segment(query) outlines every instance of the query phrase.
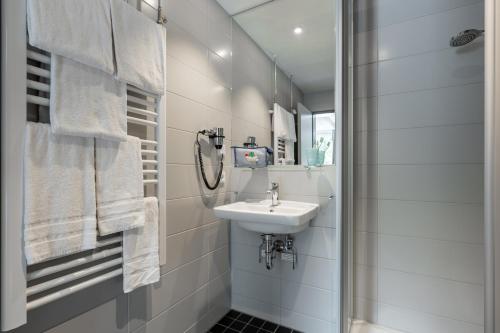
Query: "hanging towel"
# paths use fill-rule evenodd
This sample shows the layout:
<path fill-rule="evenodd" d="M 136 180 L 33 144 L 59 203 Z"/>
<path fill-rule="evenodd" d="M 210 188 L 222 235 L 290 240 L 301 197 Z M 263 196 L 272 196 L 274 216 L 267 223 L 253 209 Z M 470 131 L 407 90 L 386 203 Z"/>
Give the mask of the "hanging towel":
<path fill-rule="evenodd" d="M 296 142 L 297 140 L 295 126 L 295 119 L 293 113 L 289 112 L 286 112 L 287 122 L 288 134 L 288 138 L 287 140 L 291 142 Z"/>
<path fill-rule="evenodd" d="M 165 45 L 166 41 L 166 37 L 164 28 L 135 9 L 122 0 L 111 0 L 112 25 L 117 69 L 117 78 L 121 80 L 153 94 L 160 95 L 164 94 L 164 59 L 166 55 Z"/>
<path fill-rule="evenodd" d="M 60 55 L 101 70 L 110 74 L 114 73 L 113 49 L 110 5 L 109 0 L 27 0 L 27 19 L 29 43 L 38 48 Z"/>
<path fill-rule="evenodd" d="M 51 81 L 50 114 L 52 130 L 56 134 L 91 137 L 120 141 L 126 140 L 127 134 L 127 101 L 126 84 L 117 80 L 111 75 L 61 56 L 51 55 Z"/>
<path fill-rule="evenodd" d="M 127 293 L 141 286 L 151 284 L 159 281 L 160 275 L 159 259 L 158 232 L 159 229 L 158 224 L 158 201 L 156 197 L 149 197 L 144 199 L 145 211 L 145 223 L 143 227 L 123 232 L 123 264 L 124 292 Z"/>
<path fill-rule="evenodd" d="M 273 128 L 275 136 L 284 140 L 289 140 L 290 137 L 289 126 L 287 111 L 276 103 L 275 102 L 273 113 Z"/>
<path fill-rule="evenodd" d="M 96 210 L 94 156 L 94 143 L 92 139 L 53 135 L 50 130 L 50 125 L 46 124 L 28 122 L 26 126 L 24 154 L 24 239 L 26 260 L 28 265 L 65 255 L 95 248 L 96 242 Z"/>
<path fill-rule="evenodd" d="M 294 151 L 295 147 L 294 143 L 297 141 L 295 127 L 295 120 L 293 114 L 280 106 L 279 104 L 275 103 L 273 113 L 273 125 L 274 135 L 278 138 L 285 140 L 285 151 L 284 164 L 295 164 L 295 156 Z"/>
<path fill-rule="evenodd" d="M 141 141 L 136 137 L 128 136 L 127 141 L 119 142 L 96 139 L 96 177 L 97 211 L 98 227 L 100 235 L 105 235 L 144 226 L 144 204 L 143 173 L 141 153 Z"/>

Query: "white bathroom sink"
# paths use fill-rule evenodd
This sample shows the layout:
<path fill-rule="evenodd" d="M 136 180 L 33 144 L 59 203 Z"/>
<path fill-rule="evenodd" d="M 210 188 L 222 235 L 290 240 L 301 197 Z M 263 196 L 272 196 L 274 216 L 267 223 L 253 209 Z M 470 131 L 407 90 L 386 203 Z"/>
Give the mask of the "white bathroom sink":
<path fill-rule="evenodd" d="M 271 207 L 271 200 L 264 200 L 262 201 L 243 201 L 221 206 L 214 208 L 215 214 L 218 218 L 230 219 L 236 222 L 242 227 L 248 230 L 265 234 L 290 234 L 297 233 L 305 229 L 313 218 L 317 215 L 319 208 L 319 204 L 290 201 L 279 201 L 279 205 Z"/>

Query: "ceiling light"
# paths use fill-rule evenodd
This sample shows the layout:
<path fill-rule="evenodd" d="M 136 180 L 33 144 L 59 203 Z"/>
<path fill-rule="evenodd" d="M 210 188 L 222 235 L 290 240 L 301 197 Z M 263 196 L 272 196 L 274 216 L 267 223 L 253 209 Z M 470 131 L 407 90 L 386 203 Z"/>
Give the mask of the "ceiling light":
<path fill-rule="evenodd" d="M 300 27 L 295 27 L 293 31 L 295 33 L 293 34 L 299 35 L 303 33 L 303 29 Z"/>

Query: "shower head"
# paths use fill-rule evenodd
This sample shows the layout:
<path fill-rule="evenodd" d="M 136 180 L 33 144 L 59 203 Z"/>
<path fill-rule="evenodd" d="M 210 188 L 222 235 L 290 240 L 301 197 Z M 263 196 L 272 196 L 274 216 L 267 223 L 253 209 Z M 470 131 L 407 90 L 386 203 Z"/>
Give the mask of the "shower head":
<path fill-rule="evenodd" d="M 450 46 L 453 47 L 458 47 L 463 46 L 471 42 L 484 33 L 484 30 L 473 29 L 469 29 L 461 32 L 454 36 L 450 39 Z"/>

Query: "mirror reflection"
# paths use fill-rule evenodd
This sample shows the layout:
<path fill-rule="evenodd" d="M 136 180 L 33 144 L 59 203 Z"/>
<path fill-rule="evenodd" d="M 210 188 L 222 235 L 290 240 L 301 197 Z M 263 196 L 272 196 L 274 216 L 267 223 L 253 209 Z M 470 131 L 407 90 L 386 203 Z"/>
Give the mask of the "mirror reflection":
<path fill-rule="evenodd" d="M 265 127 L 269 132 L 269 142 L 257 142 L 258 144 L 271 146 L 274 152 L 272 163 L 276 165 L 291 165 L 296 164 L 315 166 L 334 164 L 335 128 L 334 94 L 335 70 L 335 2 L 330 0 L 313 0 L 309 1 L 297 0 L 217 0 L 233 18 L 233 79 L 233 112 L 245 119 L 250 113 L 258 125 L 268 122 Z M 246 38 L 251 39 L 259 51 L 244 47 Z M 261 111 L 263 102 L 267 105 L 267 113 L 264 117 Z M 259 141 L 268 141 L 259 137 L 259 133 L 254 133 Z M 232 143 L 239 146 L 247 141 Z M 252 81 L 258 88 L 252 90 Z"/>

